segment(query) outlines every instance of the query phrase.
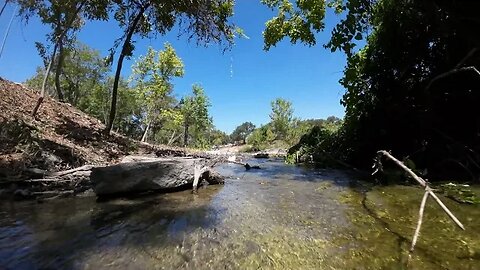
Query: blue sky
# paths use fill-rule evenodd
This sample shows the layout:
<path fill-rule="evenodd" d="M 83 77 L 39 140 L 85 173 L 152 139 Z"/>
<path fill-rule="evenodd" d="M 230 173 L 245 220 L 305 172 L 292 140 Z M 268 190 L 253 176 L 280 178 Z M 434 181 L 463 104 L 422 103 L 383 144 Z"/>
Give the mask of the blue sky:
<path fill-rule="evenodd" d="M 275 14 L 256 0 L 237 0 L 233 21 L 244 30 L 249 39 L 237 39 L 234 47 L 229 51 L 224 52 L 216 45 L 206 47 L 197 47 L 194 41 L 188 42 L 185 37 L 178 38 L 178 31 L 174 29 L 166 35 L 151 39 L 137 40 L 133 59 L 124 62 L 122 74 L 127 77 L 130 73 L 132 62 L 135 58 L 145 53 L 149 45 L 158 50 L 163 48 L 163 44 L 168 41 L 172 44 L 185 64 L 185 77 L 174 80 L 175 94 L 179 97 L 191 92 L 191 84 L 198 83 L 203 86 L 212 103 L 210 110 L 216 127 L 229 133 L 238 125 L 246 121 L 250 121 L 257 125 L 269 122 L 270 102 L 278 97 L 290 100 L 293 104 L 296 116 L 302 118 L 325 118 L 331 115 L 343 117 L 344 109 L 339 102 L 344 90 L 338 82 L 342 75 L 342 71 L 345 64 L 345 55 L 339 52 L 332 53 L 321 46 L 328 41 L 332 27 L 337 23 L 338 17 L 330 12 L 326 15 L 326 31 L 317 35 L 317 45 L 312 47 L 300 44 L 292 45 L 286 39 L 266 53 L 263 49 L 262 33 L 265 22 Z M 34 45 L 35 41 L 44 41 L 49 28 L 41 24 L 37 19 L 32 19 L 26 24 L 16 17 L 13 22 L 0 62 L 0 76 L 16 82 L 22 82 L 33 75 L 37 66 L 42 64 Z M 100 51 L 105 56 L 116 38 L 121 37 L 121 30 L 113 20 L 109 22 L 88 22 L 78 36 L 79 40 Z M 2 39 L 13 11 L 13 6 L 9 6 L 0 18 L 0 34 Z"/>

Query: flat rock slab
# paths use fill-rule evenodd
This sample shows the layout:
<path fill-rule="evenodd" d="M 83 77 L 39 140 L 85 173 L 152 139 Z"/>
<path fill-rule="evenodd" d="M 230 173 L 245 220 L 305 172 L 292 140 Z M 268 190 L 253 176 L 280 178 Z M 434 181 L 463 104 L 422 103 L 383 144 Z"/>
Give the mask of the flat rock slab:
<path fill-rule="evenodd" d="M 123 193 L 136 193 L 140 192 L 166 190 L 189 185 L 193 185 L 195 165 L 201 165 L 205 164 L 205 159 L 179 158 L 163 158 L 165 159 L 143 160 L 133 161 L 110 166 L 93 168 L 90 177 L 93 187 L 94 192 L 99 196 Z M 208 169 L 204 171 L 201 177 L 206 178 L 212 175 Z"/>

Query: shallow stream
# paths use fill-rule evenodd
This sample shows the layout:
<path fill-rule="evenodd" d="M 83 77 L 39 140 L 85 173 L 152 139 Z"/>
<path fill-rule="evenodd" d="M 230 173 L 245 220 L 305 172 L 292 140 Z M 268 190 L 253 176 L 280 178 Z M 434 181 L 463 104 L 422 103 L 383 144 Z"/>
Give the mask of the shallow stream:
<path fill-rule="evenodd" d="M 206 187 L 194 195 L 189 191 L 99 202 L 93 197 L 55 200 L 40 204 L 36 202 L 0 202 L 0 269 L 395 269 L 480 269 L 480 206 L 459 204 L 445 197 L 440 197 L 465 225 L 466 231 L 458 229 L 430 198 L 427 205 L 423 227 L 415 252 L 409 256 L 408 251 L 415 228 L 422 192 L 420 188 L 405 186 L 370 187 L 345 172 L 334 170 L 321 170 L 285 165 L 281 162 L 269 160 L 260 164 L 263 169 L 246 171 L 239 165 L 222 165 L 218 171 L 228 176 L 225 185 Z"/>

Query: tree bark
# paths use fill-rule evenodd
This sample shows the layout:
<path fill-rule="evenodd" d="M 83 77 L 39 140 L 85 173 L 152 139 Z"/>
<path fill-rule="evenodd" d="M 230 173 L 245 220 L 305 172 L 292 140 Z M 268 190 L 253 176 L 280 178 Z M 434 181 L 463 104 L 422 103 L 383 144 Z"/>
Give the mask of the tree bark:
<path fill-rule="evenodd" d="M 126 57 L 127 51 L 128 46 L 139 22 L 142 17 L 145 10 L 149 5 L 141 8 L 129 28 L 122 47 L 122 50 L 118 59 L 112 92 L 112 98 L 108 123 L 105 130 L 105 134 L 110 134 L 116 114 L 117 95 L 120 76 L 124 58 Z"/>
<path fill-rule="evenodd" d="M 209 168 L 202 166 L 207 162 L 203 159 L 179 158 L 161 158 L 159 159 L 151 159 L 141 160 L 123 163 L 111 166 L 93 168 L 90 177 L 93 187 L 94 192 L 99 196 L 152 191 L 170 190 L 175 188 L 188 187 L 192 187 L 195 179 L 195 173 L 199 173 L 194 167 L 204 168 L 197 179 L 204 179 L 211 184 L 218 183 L 223 183 L 223 179 L 209 173 Z"/>
<path fill-rule="evenodd" d="M 62 72 L 62 70 L 64 59 L 64 50 L 63 41 L 61 40 L 57 43 L 59 43 L 58 48 L 59 46 L 58 60 L 56 65 L 55 78 L 55 86 L 57 94 L 58 100 L 62 102 L 64 102 L 64 97 L 61 89 L 60 80 L 60 76 Z"/>

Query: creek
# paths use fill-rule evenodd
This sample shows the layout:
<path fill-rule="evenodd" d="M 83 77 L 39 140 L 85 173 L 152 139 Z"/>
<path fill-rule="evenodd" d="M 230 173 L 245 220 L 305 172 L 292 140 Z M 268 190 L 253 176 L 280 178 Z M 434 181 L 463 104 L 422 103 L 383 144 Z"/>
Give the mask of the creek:
<path fill-rule="evenodd" d="M 68 198 L 39 203 L 34 201 L 12 202 L 0 202 L 0 269 L 245 269 L 480 269 L 480 205 L 460 204 L 445 197 L 439 196 L 466 226 L 466 232 L 458 229 L 431 199 L 427 202 L 422 230 L 415 251 L 410 255 L 408 251 L 415 228 L 423 190 L 414 186 L 372 186 L 359 180 L 352 174 L 340 170 L 308 168 L 284 164 L 278 160 L 264 160 L 260 165 L 263 169 L 246 171 L 240 165 L 222 164 L 217 170 L 227 177 L 225 185 L 207 186 L 194 195 L 189 190 L 172 193 L 98 201 L 93 197 Z"/>

